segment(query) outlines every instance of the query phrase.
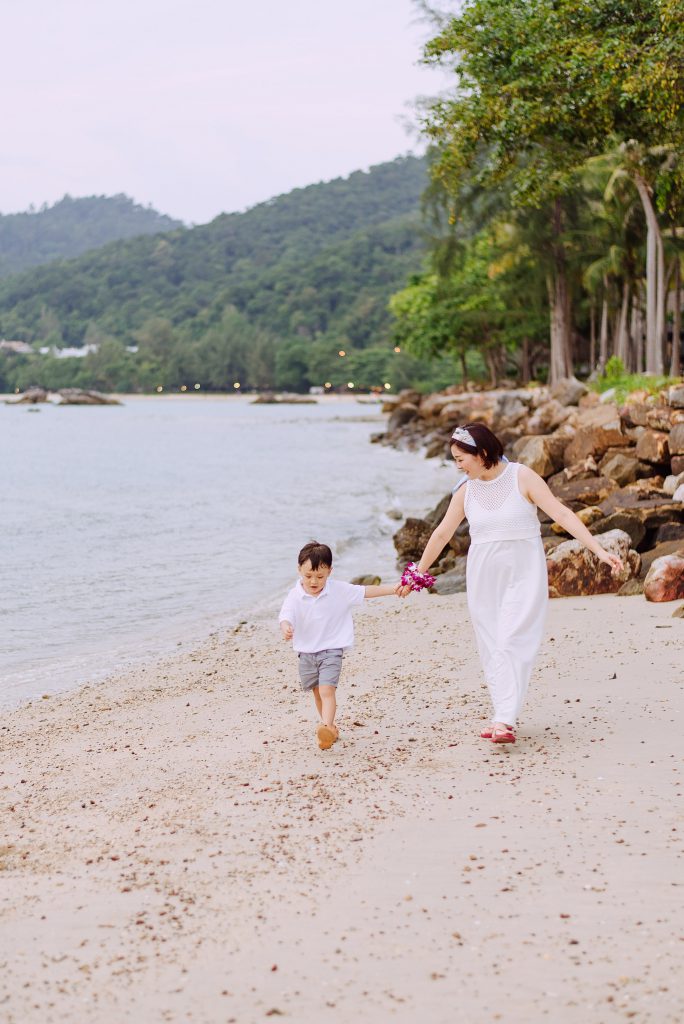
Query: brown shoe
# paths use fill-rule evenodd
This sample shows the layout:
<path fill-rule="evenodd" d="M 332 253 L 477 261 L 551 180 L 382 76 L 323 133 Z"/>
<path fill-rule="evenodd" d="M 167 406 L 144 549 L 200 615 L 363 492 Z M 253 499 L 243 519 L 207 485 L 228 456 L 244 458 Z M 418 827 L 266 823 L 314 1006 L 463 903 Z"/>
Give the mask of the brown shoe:
<path fill-rule="evenodd" d="M 318 745 L 321 750 L 329 749 L 337 739 L 338 733 L 335 726 L 330 726 L 322 723 L 318 726 L 316 736 L 317 734 Z"/>

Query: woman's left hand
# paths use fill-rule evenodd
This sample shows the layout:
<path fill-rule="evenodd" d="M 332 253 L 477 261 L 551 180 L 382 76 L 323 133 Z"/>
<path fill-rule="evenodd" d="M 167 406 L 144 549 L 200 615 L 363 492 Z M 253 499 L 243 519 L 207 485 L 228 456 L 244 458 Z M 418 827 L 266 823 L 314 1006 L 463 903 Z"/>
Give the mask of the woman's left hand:
<path fill-rule="evenodd" d="M 610 566 L 612 571 L 613 575 L 617 575 L 624 570 L 624 563 L 620 557 L 601 548 L 600 552 L 595 552 L 599 560 Z"/>

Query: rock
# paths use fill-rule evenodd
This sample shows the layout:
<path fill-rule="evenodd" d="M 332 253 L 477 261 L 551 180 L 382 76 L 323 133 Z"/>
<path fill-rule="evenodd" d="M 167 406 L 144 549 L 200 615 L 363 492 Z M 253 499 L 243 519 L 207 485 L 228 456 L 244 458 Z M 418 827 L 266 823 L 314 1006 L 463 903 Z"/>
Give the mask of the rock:
<path fill-rule="evenodd" d="M 656 545 L 664 542 L 671 541 L 681 542 L 684 548 L 684 522 L 679 522 L 669 521 L 658 527 L 655 534 L 654 540 Z"/>
<path fill-rule="evenodd" d="M 440 595 L 452 594 L 465 592 L 466 588 L 466 567 L 467 557 L 461 556 L 456 559 L 456 565 L 452 568 L 438 576 L 435 583 L 431 589 L 431 592 Z"/>
<path fill-rule="evenodd" d="M 583 479 L 567 480 L 564 470 L 550 478 L 547 482 L 553 494 L 570 507 L 576 506 L 601 505 L 617 489 L 617 485 L 614 481 L 602 476 Z"/>
<path fill-rule="evenodd" d="M 381 584 L 381 577 L 374 575 L 364 575 L 355 577 L 351 581 L 352 584 L 364 586 L 376 586 Z"/>
<path fill-rule="evenodd" d="M 635 596 L 643 594 L 644 591 L 643 582 L 640 578 L 634 577 L 623 584 L 617 592 L 617 596 Z"/>
<path fill-rule="evenodd" d="M 603 514 L 601 510 L 598 506 L 588 506 L 581 509 L 576 513 L 581 522 L 586 526 L 589 527 L 594 523 L 603 518 Z"/>
<path fill-rule="evenodd" d="M 55 404 L 62 405 L 122 405 L 120 401 L 98 391 L 73 388 L 64 388 L 57 392 L 57 399 Z"/>
<path fill-rule="evenodd" d="M 636 457 L 628 452 L 616 452 L 612 450 L 608 450 L 599 463 L 600 474 L 613 480 L 621 487 L 636 480 L 639 475 L 644 475 L 644 471 L 639 469 L 642 465 Z"/>
<path fill-rule="evenodd" d="M 671 386 L 668 390 L 666 397 L 668 404 L 678 409 L 684 409 L 684 383 Z"/>
<path fill-rule="evenodd" d="M 646 427 L 648 424 L 648 415 L 652 408 L 652 403 L 647 401 L 648 396 L 644 392 L 640 392 L 644 397 L 639 399 L 636 394 L 631 396 L 627 402 L 620 408 L 619 413 L 624 424 L 629 427 Z"/>
<path fill-rule="evenodd" d="M 403 426 L 418 416 L 418 406 L 412 403 L 403 403 L 396 406 L 388 418 L 387 428 L 389 432 Z"/>
<path fill-rule="evenodd" d="M 663 489 L 664 493 L 670 496 L 674 495 L 678 488 L 684 481 L 684 472 L 677 475 L 670 475 L 666 477 L 663 483 Z"/>
<path fill-rule="evenodd" d="M 684 619 L 684 604 L 673 610 L 672 617 Z"/>
<path fill-rule="evenodd" d="M 566 467 L 565 472 L 565 476 L 568 481 L 576 479 L 587 479 L 591 477 L 599 476 L 597 463 L 591 455 L 580 462 L 576 463 L 571 466 Z"/>
<path fill-rule="evenodd" d="M 646 429 L 638 441 L 635 453 L 638 459 L 654 464 L 663 464 L 667 462 L 669 458 L 668 436 L 665 432 Z"/>
<path fill-rule="evenodd" d="M 660 543 L 650 550 L 642 553 L 642 562 L 639 575 L 643 579 L 647 574 L 654 561 L 672 554 L 684 554 L 684 546 L 680 540 L 673 540 Z"/>
<path fill-rule="evenodd" d="M 594 523 L 605 518 L 599 507 L 595 506 L 588 506 L 578 510 L 576 514 L 580 520 L 585 526 L 589 527 Z M 557 523 L 553 522 L 550 527 L 552 533 L 568 537 L 567 531 Z M 605 532 L 603 531 L 595 531 L 598 532 Z"/>
<path fill-rule="evenodd" d="M 684 550 L 680 553 L 674 553 L 654 560 L 644 580 L 644 595 L 649 602 L 665 602 L 684 598 Z"/>
<path fill-rule="evenodd" d="M 601 424 L 589 424 L 578 427 L 574 437 L 568 445 L 564 453 L 564 462 L 566 467 L 583 460 L 590 456 L 601 458 L 610 447 L 625 447 L 629 445 L 629 439 L 624 435 L 619 417 L 615 416 L 610 420 Z"/>
<path fill-rule="evenodd" d="M 673 426 L 678 424 L 684 415 L 682 412 L 673 409 L 666 406 L 656 406 L 648 411 L 646 417 L 646 427 L 657 431 L 670 432 Z"/>
<path fill-rule="evenodd" d="M 571 416 L 571 409 L 552 399 L 538 406 L 528 420 L 524 432 L 529 435 L 542 435 L 551 433 Z"/>
<path fill-rule="evenodd" d="M 684 455 L 684 423 L 677 423 L 671 429 L 668 440 L 668 445 L 671 455 Z"/>
<path fill-rule="evenodd" d="M 646 527 L 638 513 L 622 512 L 616 512 L 593 522 L 590 526 L 590 532 L 595 535 L 603 534 L 614 529 L 621 530 L 629 535 L 632 548 L 637 549 L 644 539 L 646 534 Z"/>
<path fill-rule="evenodd" d="M 566 406 L 577 405 L 582 397 L 587 394 L 589 388 L 574 377 L 570 377 L 558 380 L 551 389 L 550 395 L 552 399 L 556 400 L 561 405 Z"/>
<path fill-rule="evenodd" d="M 494 411 L 494 420 L 497 433 L 514 426 L 527 415 L 529 403 L 528 394 L 515 391 L 513 392 L 505 392 L 498 397 Z M 527 400 L 523 401 L 522 394 Z"/>
<path fill-rule="evenodd" d="M 670 466 L 671 474 L 676 475 L 684 471 L 684 454 L 672 456 Z"/>
<path fill-rule="evenodd" d="M 425 458 L 450 458 L 450 440 L 448 434 L 444 435 L 440 433 L 430 438 L 426 444 L 425 453 Z"/>
<path fill-rule="evenodd" d="M 673 502 L 678 503 L 684 503 L 684 484 L 680 484 L 677 489 L 672 496 Z"/>
<path fill-rule="evenodd" d="M 387 414 L 391 413 L 399 402 L 399 398 L 398 395 L 383 395 L 381 407 L 381 411 L 383 414 Z"/>
<path fill-rule="evenodd" d="M 638 574 L 641 561 L 639 554 L 630 548 L 630 537 L 622 530 L 611 530 L 597 538 L 604 549 L 616 554 L 623 560 L 624 568 L 619 574 L 613 574 L 610 567 L 601 562 L 578 541 L 572 540 L 561 543 L 547 557 L 547 567 L 550 587 L 560 596 L 585 596 L 599 594 L 616 593 L 624 583 Z"/>
<path fill-rule="evenodd" d="M 400 559 L 410 562 L 419 559 L 430 536 L 433 528 L 425 520 L 416 518 L 407 518 L 403 526 L 393 535 L 394 545 Z"/>
<path fill-rule="evenodd" d="M 527 466 L 546 479 L 562 467 L 564 442 L 554 441 L 552 435 L 543 436 L 523 437 L 514 443 L 512 450 L 515 461 Z"/>
<path fill-rule="evenodd" d="M 45 389 L 37 387 L 33 387 L 14 397 L 5 400 L 5 404 L 30 404 L 43 403 L 48 401 L 48 393 Z"/>

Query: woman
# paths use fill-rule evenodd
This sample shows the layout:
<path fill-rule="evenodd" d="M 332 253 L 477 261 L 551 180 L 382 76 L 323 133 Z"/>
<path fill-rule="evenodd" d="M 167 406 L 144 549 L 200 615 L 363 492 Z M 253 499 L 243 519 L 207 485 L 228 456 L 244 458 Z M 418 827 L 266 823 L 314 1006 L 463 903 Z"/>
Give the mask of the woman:
<path fill-rule="evenodd" d="M 493 704 L 492 723 L 479 734 L 496 743 L 514 743 L 517 718 L 525 698 L 533 665 L 543 635 L 548 598 L 547 568 L 536 508 L 540 508 L 616 573 L 623 568 L 621 559 L 602 548 L 576 515 L 554 496 L 543 479 L 529 467 L 504 460 L 502 444 L 484 423 L 471 423 L 452 432 L 451 453 L 458 467 L 466 476 L 466 484 L 455 491 L 445 516 L 430 537 L 419 563 L 407 568 L 399 593 L 404 597 L 413 589 L 421 589 L 432 581 L 427 571 L 467 516 L 471 537 L 466 576 L 468 606 L 475 632 L 481 662 Z"/>

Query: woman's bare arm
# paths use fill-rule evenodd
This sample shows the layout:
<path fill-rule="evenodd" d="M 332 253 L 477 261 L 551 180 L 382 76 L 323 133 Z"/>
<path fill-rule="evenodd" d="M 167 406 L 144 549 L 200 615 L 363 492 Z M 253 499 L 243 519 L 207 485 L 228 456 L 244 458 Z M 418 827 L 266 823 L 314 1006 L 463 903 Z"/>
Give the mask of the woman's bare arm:
<path fill-rule="evenodd" d="M 623 568 L 622 560 L 604 549 L 572 510 L 555 497 L 544 480 L 530 468 L 521 465 L 519 471 L 519 482 L 521 494 L 544 512 L 567 532 L 581 543 L 602 561 L 611 566 L 615 573 Z"/>

